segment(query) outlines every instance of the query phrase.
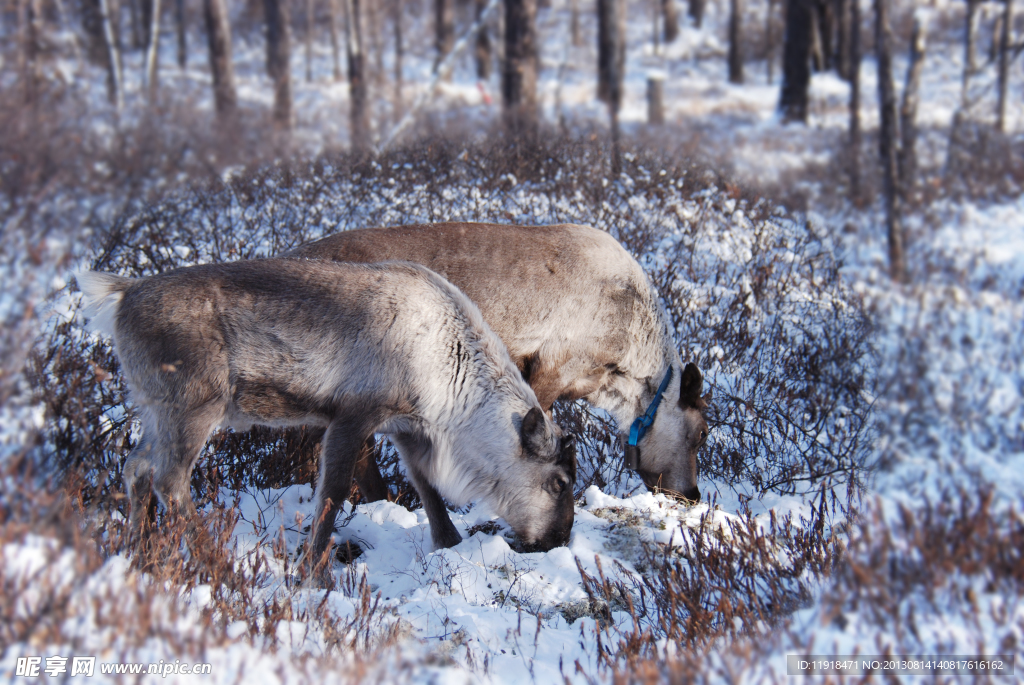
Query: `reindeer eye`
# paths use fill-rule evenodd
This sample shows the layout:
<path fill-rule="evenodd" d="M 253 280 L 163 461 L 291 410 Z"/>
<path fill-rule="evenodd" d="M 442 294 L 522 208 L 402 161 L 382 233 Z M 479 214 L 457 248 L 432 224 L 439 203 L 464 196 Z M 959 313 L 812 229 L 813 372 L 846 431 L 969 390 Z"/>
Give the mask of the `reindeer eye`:
<path fill-rule="evenodd" d="M 699 434 L 699 444 L 703 444 L 705 441 L 707 437 L 707 435 L 706 431 L 702 429 Z"/>
<path fill-rule="evenodd" d="M 559 477 L 555 477 L 550 482 L 549 489 L 554 496 L 561 496 L 565 492 L 567 485 L 566 481 Z"/>

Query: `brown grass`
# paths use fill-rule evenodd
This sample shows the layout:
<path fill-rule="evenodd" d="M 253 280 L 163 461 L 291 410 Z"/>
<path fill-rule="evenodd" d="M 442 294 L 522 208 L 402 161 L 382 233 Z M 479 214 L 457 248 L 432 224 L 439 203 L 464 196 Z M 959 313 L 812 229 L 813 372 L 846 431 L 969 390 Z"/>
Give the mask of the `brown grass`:
<path fill-rule="evenodd" d="M 0 609 L 0 653 L 15 644 L 93 646 L 98 635 L 127 662 L 133 652 L 156 639 L 174 656 L 196 662 L 208 661 L 207 652 L 240 640 L 273 652 L 281 648 L 276 629 L 284 620 L 305 622 L 308 635 L 321 635 L 326 649 L 320 656 L 297 653 L 290 657 L 300 671 L 341 673 L 354 683 L 372 672 L 375 659 L 395 645 L 400 625 L 388 619 L 364 578 L 352 571 L 343 576 L 340 592 L 352 599 L 356 611 L 348 616 L 338 616 L 327 603 L 327 593 L 319 604 L 297 596 L 294 590 L 269 588 L 273 577 L 262 554 L 239 557 L 229 543 L 237 517 L 232 507 L 213 508 L 202 517 L 199 543 L 184 544 L 186 525 L 170 517 L 148 531 L 144 548 L 136 549 L 122 582 L 111 561 L 127 553 L 126 529 L 121 520 L 84 507 L 86 482 L 67 476 L 61 488 L 38 487 L 31 460 L 19 459 L 6 463 L 3 482 L 19 482 L 22 487 L 5 491 L 0 516 L 0 556 L 52 541 L 40 570 L 22 574 L 10 560 L 0 565 L 0 583 L 5 597 L 30 599 L 3 603 Z M 184 600 L 201 585 L 209 586 L 210 600 L 197 609 Z M 245 634 L 229 636 L 227 626 L 240 621 L 249 627 Z M 89 616 L 96 626 L 86 635 L 74 627 Z"/>

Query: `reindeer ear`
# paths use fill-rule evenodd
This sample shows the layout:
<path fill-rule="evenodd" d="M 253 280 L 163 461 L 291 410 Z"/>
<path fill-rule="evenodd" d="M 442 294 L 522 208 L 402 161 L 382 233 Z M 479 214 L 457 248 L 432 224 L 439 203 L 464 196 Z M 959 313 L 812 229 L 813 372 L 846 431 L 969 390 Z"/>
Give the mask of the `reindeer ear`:
<path fill-rule="evenodd" d="M 557 458 L 558 464 L 566 468 L 569 473 L 571 482 L 575 482 L 577 470 L 577 443 L 575 435 L 567 435 L 563 437 L 561 445 L 561 451 Z"/>
<path fill-rule="evenodd" d="M 700 393 L 702 386 L 702 376 L 697 366 L 692 362 L 687 364 L 683 371 L 681 376 L 680 405 L 685 408 L 699 408 L 698 404 L 701 399 Z"/>
<path fill-rule="evenodd" d="M 541 456 L 547 451 L 548 443 L 548 434 L 543 411 L 538 407 L 532 407 L 523 419 L 521 426 L 521 443 L 532 456 Z"/>

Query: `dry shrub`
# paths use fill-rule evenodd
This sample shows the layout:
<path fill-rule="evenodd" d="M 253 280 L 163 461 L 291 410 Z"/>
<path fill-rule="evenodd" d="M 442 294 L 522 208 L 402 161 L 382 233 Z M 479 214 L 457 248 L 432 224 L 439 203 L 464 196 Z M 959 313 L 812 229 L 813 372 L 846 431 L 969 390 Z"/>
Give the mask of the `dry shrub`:
<path fill-rule="evenodd" d="M 214 507 L 201 515 L 199 541 L 185 545 L 187 525 L 169 516 L 147 532 L 145 547 L 136 549 L 129 569 L 123 559 L 128 547 L 124 520 L 84 506 L 89 486 L 85 480 L 67 474 L 60 489 L 43 487 L 30 459 L 9 459 L 0 475 L 3 486 L 0 514 L 0 558 L 21 555 L 41 547 L 42 562 L 31 572 L 23 572 L 24 564 L 7 559 L 0 566 L 0 585 L 5 597 L 22 599 L 0 605 L 0 653 L 15 645 L 64 645 L 94 653 L 98 638 L 125 662 L 155 640 L 175 656 L 198 662 L 208 661 L 207 651 L 241 641 L 275 652 L 280 646 L 277 627 L 288 620 L 306 623 L 306 635 L 319 636 L 325 651 L 319 656 L 297 650 L 291 660 L 304 671 L 346 673 L 354 682 L 369 671 L 377 657 L 397 642 L 399 625 L 388 618 L 364 578 L 351 569 L 343 577 L 341 592 L 352 600 L 354 612 L 340 617 L 328 603 L 328 592 L 318 603 L 279 584 L 263 553 L 240 555 L 230 543 L 237 517 L 233 507 Z M 195 606 L 186 599 L 202 586 L 207 586 L 209 599 Z M 267 540 L 265 549 L 288 558 L 273 540 Z M 229 634 L 228 625 L 244 622 L 247 632 Z M 80 629 L 91 621 L 89 631 Z"/>
<path fill-rule="evenodd" d="M 976 487 L 961 486 L 937 493 L 934 500 L 926 496 L 924 504 L 913 509 L 902 504 L 887 513 L 880 504 L 872 508 L 851 542 L 846 564 L 838 572 L 836 586 L 825 598 L 823 612 L 842 625 L 854 614 L 863 624 L 880 627 L 897 638 L 894 653 L 916 653 L 922 647 L 919 627 L 936 614 L 981 630 L 978 622 L 995 621 L 996 630 L 1006 632 L 999 648 L 1008 655 L 1024 648 L 1014 629 L 1014 608 L 1024 596 L 1024 522 L 1013 508 L 995 506 L 992 485 Z M 992 611 L 978 599 L 981 595 L 1000 596 L 1007 602 Z"/>
<path fill-rule="evenodd" d="M 833 491 L 822 489 L 809 519 L 796 525 L 791 518 L 777 519 L 773 512 L 766 528 L 747 514 L 728 527 L 715 523 L 711 510 L 685 535 L 683 547 L 647 546 L 643 572 L 629 582 L 607 578 L 598 561 L 599 577 L 591 577 L 581 569 L 584 586 L 593 604 L 630 613 L 632 628 L 614 630 L 608 617 L 599 623 L 598 638 L 604 644 L 598 663 L 617 677 L 650 672 L 652 664 L 662 664 L 656 671 L 665 674 L 665 659 L 707 654 L 710 650 L 761 636 L 782 625 L 796 609 L 810 605 L 816 585 L 833 572 L 844 556 L 840 537 L 828 522 L 848 513 Z"/>
<path fill-rule="evenodd" d="M 811 522 L 798 528 L 785 521 L 759 532 L 748 523 L 735 529 L 732 544 L 720 544 L 711 536 L 686 550 L 690 560 L 663 558 L 635 585 L 609 581 L 603 573 L 583 580 L 595 604 L 606 609 L 595 613 L 601 646 L 600 669 L 616 683 L 787 682 L 786 654 L 832 654 L 830 631 L 846 632 L 846 643 L 855 639 L 861 654 L 913 655 L 1014 654 L 1018 663 L 1024 650 L 1019 619 L 1024 590 L 1024 525 L 1015 507 L 1000 505 L 988 486 L 961 486 L 942 491 L 915 508 L 900 506 L 887 509 L 879 500 L 868 504 L 843 543 L 822 523 L 834 513 L 820 498 Z M 611 626 L 609 609 L 630 612 L 632 625 L 621 631 Z M 821 677 L 821 682 L 877 682 L 879 675 Z M 796 622 L 791 611 L 808 606 L 813 595 L 815 606 Z M 1009 682 L 998 676 L 975 675 L 973 682 Z M 964 676 L 933 676 L 934 682 L 959 683 Z"/>
<path fill-rule="evenodd" d="M 999 132 L 991 123 L 973 120 L 970 116 L 958 111 L 954 117 L 949 133 L 946 163 L 942 174 L 944 190 L 950 196 L 957 199 L 967 198 L 992 201 L 1018 197 L 1024 187 L 1024 151 L 1021 140 Z"/>

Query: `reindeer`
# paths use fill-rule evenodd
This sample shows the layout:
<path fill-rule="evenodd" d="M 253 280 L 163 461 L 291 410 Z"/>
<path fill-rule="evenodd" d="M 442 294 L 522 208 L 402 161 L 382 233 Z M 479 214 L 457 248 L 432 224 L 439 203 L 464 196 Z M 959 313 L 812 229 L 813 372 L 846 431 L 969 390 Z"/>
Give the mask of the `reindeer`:
<path fill-rule="evenodd" d="M 163 504 L 194 521 L 196 511 L 189 488 L 191 470 L 215 427 L 317 425 L 324 427 L 311 557 L 323 561 L 338 510 L 349 495 L 357 456 L 363 443 L 376 432 L 390 436 L 426 509 L 435 548 L 457 545 L 461 537 L 448 516 L 442 496 L 457 503 L 483 498 L 507 521 L 526 546 L 544 550 L 567 543 L 573 520 L 574 452 L 549 418 L 503 346 L 465 294 L 425 267 L 404 262 L 364 265 L 294 260 L 268 259 L 188 267 L 146 278 L 132 279 L 90 271 L 77 276 L 93 328 L 111 335 L 143 427 L 143 436 L 128 458 L 123 471 L 131 503 L 131 530 L 138 539 L 149 482 Z"/>
<path fill-rule="evenodd" d="M 547 412 L 556 399 L 573 400 L 581 398 L 610 413 L 624 431 L 626 466 L 637 471 L 647 485 L 692 500 L 699 500 L 697 456 L 709 433 L 703 414 L 708 396 L 701 397 L 702 375 L 693 362 L 683 366 L 657 292 L 636 260 L 608 233 L 586 226 L 567 224 L 535 227 L 476 223 L 441 223 L 346 231 L 291 249 L 281 257 L 357 262 L 408 260 L 427 266 L 460 288 L 476 305 L 500 338 Z M 361 455 L 356 474 L 360 489 L 369 499 L 384 499 L 387 490 L 368 445 Z"/>

